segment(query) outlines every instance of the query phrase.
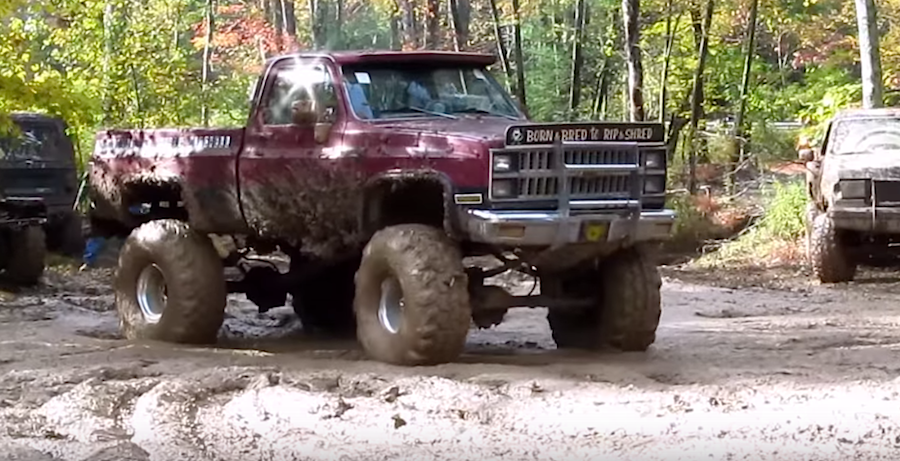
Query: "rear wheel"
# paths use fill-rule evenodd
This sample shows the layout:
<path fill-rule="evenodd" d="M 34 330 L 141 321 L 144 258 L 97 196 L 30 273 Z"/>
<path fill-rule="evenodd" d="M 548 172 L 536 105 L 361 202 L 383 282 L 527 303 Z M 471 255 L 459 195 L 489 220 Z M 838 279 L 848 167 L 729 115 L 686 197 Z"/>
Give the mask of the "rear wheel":
<path fill-rule="evenodd" d="M 356 276 L 356 293 L 354 305 L 357 322 L 357 335 L 367 354 L 378 361 L 407 366 L 440 364 L 454 360 L 463 350 L 470 325 L 471 311 L 466 275 L 459 250 L 441 229 L 417 224 L 408 224 L 388 227 L 376 233 L 365 248 L 360 266 Z"/>
<path fill-rule="evenodd" d="M 72 211 L 67 213 L 55 223 L 47 228 L 47 241 L 49 250 L 56 252 L 65 256 L 74 257 L 80 257 L 85 247 L 85 241 L 81 216 L 76 212 Z"/>
<path fill-rule="evenodd" d="M 353 308 L 353 303 L 355 288 L 354 277 L 360 261 L 359 257 L 326 269 L 306 281 L 292 293 L 292 303 L 294 311 L 298 315 L 305 331 L 343 338 L 352 338 L 356 332 L 356 324 Z"/>
<path fill-rule="evenodd" d="M 567 294 L 598 298 L 598 302 L 593 308 L 579 312 L 549 310 L 548 317 L 554 340 L 559 348 L 599 349 L 609 347 L 625 351 L 645 351 L 655 340 L 661 312 L 661 301 L 660 297 L 661 279 L 657 268 L 646 250 L 640 247 L 633 247 L 619 252 L 578 274 L 552 277 L 548 284 L 553 295 Z"/>
<path fill-rule="evenodd" d="M 129 339 L 147 339 L 181 343 L 213 343 L 223 322 L 226 299 L 226 287 L 221 260 L 209 238 L 190 229 L 187 223 L 175 220 L 157 220 L 146 223 L 133 231 L 121 249 L 115 281 L 116 306 L 123 334 Z"/>
<path fill-rule="evenodd" d="M 18 284 L 31 285 L 38 283 L 45 269 L 46 246 L 45 235 L 41 227 L 37 226 L 30 226 L 8 232 L 8 260 L 5 267 L 5 274 L 8 279 Z"/>

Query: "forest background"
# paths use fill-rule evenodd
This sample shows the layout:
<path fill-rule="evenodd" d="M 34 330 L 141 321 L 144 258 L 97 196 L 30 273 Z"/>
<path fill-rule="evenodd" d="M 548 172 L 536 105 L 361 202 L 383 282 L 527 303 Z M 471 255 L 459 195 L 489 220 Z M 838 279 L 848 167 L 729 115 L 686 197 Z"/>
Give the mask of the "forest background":
<path fill-rule="evenodd" d="M 890 105 L 900 98 L 900 0 L 868 0 L 52 0 L 46 1 L 0 0 L 0 113 L 27 109 L 59 115 L 68 122 L 82 166 L 92 150 L 94 132 L 102 127 L 239 126 L 246 121 L 251 86 L 267 57 L 300 50 L 393 49 L 438 49 L 489 52 L 499 57 L 494 71 L 534 121 L 603 120 L 649 120 L 666 122 L 670 136 L 670 204 L 680 215 L 673 248 L 709 253 L 699 263 L 748 262 L 780 265 L 798 260 L 804 230 L 802 169 L 795 164 L 798 137 L 820 138 L 824 123 L 838 110 L 863 104 L 865 80 L 869 103 Z M 864 72 L 860 62 L 875 62 L 877 73 Z"/>

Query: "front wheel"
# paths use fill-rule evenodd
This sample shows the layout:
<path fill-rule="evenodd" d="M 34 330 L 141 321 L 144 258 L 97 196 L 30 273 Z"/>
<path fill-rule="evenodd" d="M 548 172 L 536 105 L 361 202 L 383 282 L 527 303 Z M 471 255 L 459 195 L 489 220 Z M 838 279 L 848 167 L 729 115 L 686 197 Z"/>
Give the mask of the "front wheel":
<path fill-rule="evenodd" d="M 565 279 L 551 280 L 550 287 L 557 287 L 557 295 L 564 294 L 594 297 L 599 301 L 593 308 L 579 312 L 549 310 L 548 317 L 554 340 L 559 348 L 601 349 L 609 346 L 624 351 L 644 351 L 654 342 L 661 314 L 661 279 L 658 270 L 645 248 L 633 247 L 619 252 L 578 274 L 570 275 Z"/>
<path fill-rule="evenodd" d="M 405 224 L 386 228 L 376 233 L 365 248 L 360 266 L 356 276 L 356 291 L 354 306 L 357 322 L 357 337 L 369 356 L 383 362 L 406 366 L 431 365 L 453 361 L 463 351 L 470 324 L 471 312 L 467 279 L 460 252 L 441 229 L 417 224 Z"/>
<path fill-rule="evenodd" d="M 33 285 L 38 283 L 45 270 L 46 244 L 45 234 L 40 226 L 29 226 L 8 232 L 8 260 L 5 266 L 6 277 L 13 282 L 24 285 Z"/>
<path fill-rule="evenodd" d="M 147 339 L 181 343 L 213 343 L 223 322 L 226 299 L 226 287 L 221 260 L 209 238 L 192 230 L 186 222 L 170 219 L 151 221 L 135 229 L 126 240 L 121 250 L 115 280 L 115 299 L 122 332 L 127 339 Z"/>
<path fill-rule="evenodd" d="M 858 266 L 849 253 L 846 245 L 842 240 L 840 231 L 836 227 L 833 218 L 824 213 L 816 216 L 812 224 L 809 241 L 809 259 L 815 275 L 823 283 L 834 283 L 847 282 L 853 280 Z"/>

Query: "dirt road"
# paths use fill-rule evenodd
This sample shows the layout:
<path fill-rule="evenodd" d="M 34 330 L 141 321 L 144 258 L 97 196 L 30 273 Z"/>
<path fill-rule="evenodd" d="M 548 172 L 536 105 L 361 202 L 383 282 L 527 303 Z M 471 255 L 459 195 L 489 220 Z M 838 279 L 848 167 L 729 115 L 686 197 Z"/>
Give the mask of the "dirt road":
<path fill-rule="evenodd" d="M 555 351 L 542 310 L 512 310 L 500 328 L 472 332 L 467 354 L 457 363 L 432 368 L 404 369 L 366 361 L 355 344 L 307 340 L 287 307 L 259 315 L 239 296 L 232 299 L 219 348 L 196 348 L 130 343 L 119 339 L 106 272 L 49 276 L 45 287 L 0 297 L 0 459 L 17 460 L 378 460 L 481 459 L 632 460 L 759 459 L 800 460 L 896 459 L 900 456 L 899 349 L 900 339 L 900 291 L 892 280 L 863 281 L 848 287 L 811 287 L 797 278 L 776 288 L 716 288 L 705 280 L 729 280 L 721 274 L 692 274 L 669 270 L 663 288 L 664 311 L 657 342 L 647 354 L 593 354 Z M 689 276 L 698 284 L 677 280 Z"/>

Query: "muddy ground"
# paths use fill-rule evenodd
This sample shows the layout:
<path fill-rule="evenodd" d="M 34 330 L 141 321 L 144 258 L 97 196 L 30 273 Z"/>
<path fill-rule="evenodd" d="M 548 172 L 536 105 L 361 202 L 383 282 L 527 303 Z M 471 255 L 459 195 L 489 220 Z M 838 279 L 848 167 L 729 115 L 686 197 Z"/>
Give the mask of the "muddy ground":
<path fill-rule="evenodd" d="M 466 354 L 455 364 L 410 370 L 367 361 L 355 343 L 307 339 L 289 307 L 258 315 L 242 297 L 233 295 L 218 348 L 194 348 L 120 340 L 106 270 L 67 273 L 53 269 L 39 288 L 0 295 L 0 460 L 386 460 L 472 459 L 609 460 L 761 460 L 896 460 L 900 454 L 900 358 L 900 279 L 892 272 L 864 272 L 857 283 L 833 287 L 813 285 L 803 269 L 786 268 L 770 271 L 700 271 L 667 266 L 663 288 L 663 316 L 656 344 L 645 354 L 581 353 L 556 351 L 541 309 L 511 310 L 503 326 L 472 332 Z M 529 281 L 510 279 L 517 290 L 531 290 Z"/>

